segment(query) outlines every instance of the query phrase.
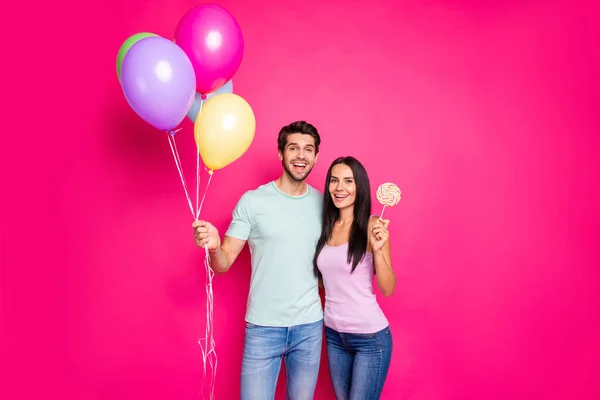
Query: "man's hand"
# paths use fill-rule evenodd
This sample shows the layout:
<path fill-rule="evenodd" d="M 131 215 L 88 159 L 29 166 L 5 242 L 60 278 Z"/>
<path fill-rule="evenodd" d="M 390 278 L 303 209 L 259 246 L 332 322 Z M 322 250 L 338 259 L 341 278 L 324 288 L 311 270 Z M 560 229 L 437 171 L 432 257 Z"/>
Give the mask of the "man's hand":
<path fill-rule="evenodd" d="M 193 223 L 194 233 L 194 238 L 196 243 L 199 247 L 203 248 L 207 245 L 208 250 L 215 250 L 219 248 L 221 244 L 221 242 L 218 230 L 210 223 L 206 221 L 197 220 Z"/>

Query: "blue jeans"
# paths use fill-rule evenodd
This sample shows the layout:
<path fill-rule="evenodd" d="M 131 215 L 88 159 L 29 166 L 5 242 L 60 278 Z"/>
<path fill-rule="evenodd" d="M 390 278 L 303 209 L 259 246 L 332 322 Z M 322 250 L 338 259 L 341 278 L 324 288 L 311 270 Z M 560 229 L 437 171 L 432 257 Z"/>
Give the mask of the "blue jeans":
<path fill-rule="evenodd" d="M 341 333 L 326 326 L 327 349 L 330 374 L 337 400 L 376 400 L 380 398 L 383 386 L 389 369 L 393 346 L 392 335 L 389 326 L 379 332 L 366 334 Z"/>
<path fill-rule="evenodd" d="M 312 323 L 288 327 L 269 327 L 254 325 L 247 322 L 246 326 L 241 378 L 241 400 L 269 400 L 274 399 L 277 380 L 280 370 L 282 357 L 285 363 L 287 387 L 287 400 L 312 400 L 316 386 L 319 369 L 323 334 L 323 320 Z"/>

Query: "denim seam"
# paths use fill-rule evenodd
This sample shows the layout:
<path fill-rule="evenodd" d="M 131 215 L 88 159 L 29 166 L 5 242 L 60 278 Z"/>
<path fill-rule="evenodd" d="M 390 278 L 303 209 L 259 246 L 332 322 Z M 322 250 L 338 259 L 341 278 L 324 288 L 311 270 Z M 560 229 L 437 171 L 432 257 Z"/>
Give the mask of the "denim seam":
<path fill-rule="evenodd" d="M 377 374 L 377 385 L 373 386 L 373 390 L 372 390 L 370 398 L 375 399 L 378 389 L 381 384 L 381 372 L 383 361 L 383 353 L 380 345 L 380 347 L 379 360 Z"/>
<path fill-rule="evenodd" d="M 379 367 L 377 375 L 377 386 L 374 387 L 374 391 L 371 393 L 374 399 L 379 388 L 383 389 L 383 383 L 386 381 L 382 382 L 381 371 L 383 363 L 384 356 L 383 351 L 383 346 L 378 334 L 375 335 L 380 346 L 380 358 Z M 392 348 L 393 344 L 391 337 L 391 332 L 389 326 L 388 328 L 380 333 L 385 336 L 388 343 L 389 347 L 388 351 L 392 352 Z"/>

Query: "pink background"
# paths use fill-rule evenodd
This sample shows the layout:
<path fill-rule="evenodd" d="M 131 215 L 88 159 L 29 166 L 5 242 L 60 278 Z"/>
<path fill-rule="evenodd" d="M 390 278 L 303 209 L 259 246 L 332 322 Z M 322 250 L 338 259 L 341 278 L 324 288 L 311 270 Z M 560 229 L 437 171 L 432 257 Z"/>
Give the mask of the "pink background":
<path fill-rule="evenodd" d="M 600 399 L 600 345 L 598 219 L 599 83 L 598 16 L 592 5 L 553 1 L 507 1 L 501 6 L 482 1 L 287 1 L 253 2 L 233 0 L 218 2 L 235 14 L 247 40 L 243 64 L 234 79 L 234 89 L 252 105 L 258 123 L 255 141 L 244 157 L 215 175 L 202 214 L 224 231 L 237 198 L 246 190 L 279 176 L 275 132 L 293 119 L 311 120 L 321 131 L 323 143 L 319 162 L 308 181 L 321 190 L 327 166 L 335 157 L 350 154 L 365 162 L 374 185 L 395 181 L 405 193 L 402 203 L 390 211 L 394 266 L 399 280 L 395 296 L 379 300 L 393 327 L 395 349 L 383 399 Z M 198 1 L 15 2 L 2 6 L 4 127 L 1 304 L 1 399 L 196 399 L 201 381 L 201 353 L 196 341 L 204 333 L 203 253 L 193 245 L 190 215 L 164 133 L 149 127 L 129 109 L 116 78 L 115 61 L 118 48 L 130 34 L 146 30 L 171 38 L 179 18 Z M 245 301 L 249 284 L 249 262 L 247 248 L 229 273 L 215 280 L 215 329 L 218 359 L 216 399 L 238 398 Z M 195 160 L 191 124 L 187 119 L 177 137 L 188 180 L 192 180 Z M 324 356 L 316 399 L 334 398 Z M 280 384 L 277 399 L 284 399 Z"/>

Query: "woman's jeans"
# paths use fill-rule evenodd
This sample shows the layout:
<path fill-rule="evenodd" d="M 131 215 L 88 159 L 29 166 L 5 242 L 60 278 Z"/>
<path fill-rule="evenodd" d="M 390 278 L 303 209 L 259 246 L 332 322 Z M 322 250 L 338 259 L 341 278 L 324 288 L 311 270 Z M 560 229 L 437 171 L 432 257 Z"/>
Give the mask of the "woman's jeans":
<path fill-rule="evenodd" d="M 380 398 L 383 386 L 389 369 L 393 345 L 392 336 L 389 326 L 378 332 L 366 334 L 340 333 L 326 326 L 326 338 L 329 368 L 330 374 L 337 400 L 376 400 Z"/>

